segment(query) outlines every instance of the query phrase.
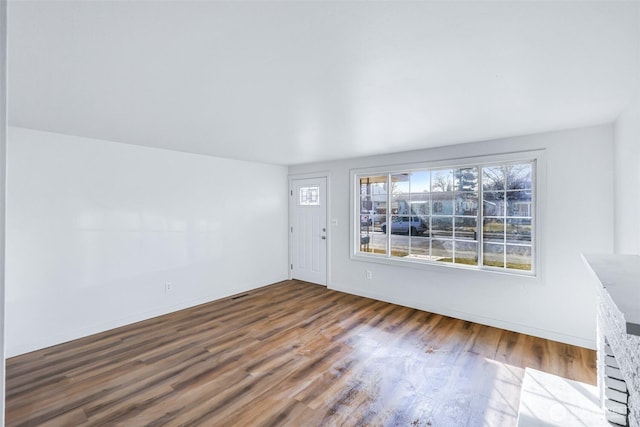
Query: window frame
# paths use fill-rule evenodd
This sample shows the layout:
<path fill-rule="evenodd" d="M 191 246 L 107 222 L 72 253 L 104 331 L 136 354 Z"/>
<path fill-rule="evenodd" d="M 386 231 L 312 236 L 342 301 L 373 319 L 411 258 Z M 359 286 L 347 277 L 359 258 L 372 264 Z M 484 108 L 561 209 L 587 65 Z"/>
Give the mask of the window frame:
<path fill-rule="evenodd" d="M 318 206 L 320 205 L 320 187 L 314 185 L 312 186 L 300 187 L 298 190 L 298 196 L 297 205 L 301 207 Z M 303 189 L 304 191 L 304 196 L 306 200 L 303 203 Z M 314 190 L 313 192 L 310 190 Z"/>
<path fill-rule="evenodd" d="M 546 196 L 546 168 L 545 149 L 480 156 L 454 158 L 414 163 L 396 164 L 350 169 L 350 229 L 350 260 L 361 261 L 416 268 L 429 270 L 447 268 L 512 275 L 520 277 L 541 278 L 540 262 L 541 256 L 540 246 L 544 211 L 541 207 Z M 410 173 L 427 169 L 478 167 L 478 175 L 482 176 L 482 168 L 486 166 L 519 163 L 533 163 L 531 180 L 533 209 L 531 220 L 533 230 L 531 234 L 531 270 L 521 270 L 499 267 L 485 266 L 482 261 L 484 237 L 481 232 L 480 223 L 478 223 L 478 265 L 472 265 L 443 262 L 405 257 L 393 257 L 389 249 L 391 242 L 391 233 L 387 234 L 387 253 L 381 254 L 360 251 L 360 187 L 359 178 L 363 176 L 379 176 L 386 175 L 388 180 L 390 175 L 402 173 Z M 484 219 L 482 181 L 480 177 L 478 184 L 478 222 Z M 384 217 L 387 223 L 392 215 L 388 210 Z M 392 195 L 387 193 L 387 205 L 390 206 Z"/>

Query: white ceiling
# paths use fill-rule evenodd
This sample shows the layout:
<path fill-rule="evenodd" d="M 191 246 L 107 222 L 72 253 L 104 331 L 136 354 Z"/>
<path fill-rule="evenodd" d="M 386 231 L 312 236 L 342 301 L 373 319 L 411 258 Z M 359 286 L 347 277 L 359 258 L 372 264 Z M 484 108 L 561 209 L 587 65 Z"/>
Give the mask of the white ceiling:
<path fill-rule="evenodd" d="M 9 1 L 9 125 L 231 158 L 282 164 L 294 164 L 391 152 L 612 122 L 632 98 L 640 79 L 640 14 L 638 2 L 482 2 L 361 2 L 51 1 Z"/>

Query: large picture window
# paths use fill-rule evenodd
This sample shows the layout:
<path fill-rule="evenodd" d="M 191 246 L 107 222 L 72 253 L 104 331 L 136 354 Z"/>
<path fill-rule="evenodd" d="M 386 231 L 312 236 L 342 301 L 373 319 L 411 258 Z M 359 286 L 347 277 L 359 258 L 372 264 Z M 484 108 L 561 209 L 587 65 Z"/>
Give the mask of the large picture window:
<path fill-rule="evenodd" d="M 378 173 L 353 173 L 357 188 L 355 228 L 359 230 L 354 239 L 355 254 L 375 258 L 398 259 L 422 263 L 452 265 L 534 274 L 535 177 L 536 159 L 513 161 L 416 168 Z"/>

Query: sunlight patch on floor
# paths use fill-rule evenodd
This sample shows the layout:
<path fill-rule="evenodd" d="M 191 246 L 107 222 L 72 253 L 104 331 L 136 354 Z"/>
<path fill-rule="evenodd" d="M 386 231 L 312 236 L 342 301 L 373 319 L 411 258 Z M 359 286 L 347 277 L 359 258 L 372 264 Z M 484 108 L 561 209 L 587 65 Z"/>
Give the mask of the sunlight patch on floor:
<path fill-rule="evenodd" d="M 609 426 L 604 417 L 604 413 L 600 406 L 597 387 L 546 373 L 526 367 L 522 385 L 517 427 L 549 427 L 553 426 L 570 427 L 586 427 Z"/>

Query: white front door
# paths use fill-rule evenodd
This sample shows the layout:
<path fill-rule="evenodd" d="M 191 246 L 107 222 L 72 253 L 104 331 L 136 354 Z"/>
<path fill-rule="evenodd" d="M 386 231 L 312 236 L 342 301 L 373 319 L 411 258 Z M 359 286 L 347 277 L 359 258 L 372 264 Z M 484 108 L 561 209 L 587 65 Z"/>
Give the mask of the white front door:
<path fill-rule="evenodd" d="M 291 214 L 291 220 L 290 229 L 292 246 L 291 251 L 291 262 L 292 278 L 319 284 L 326 285 L 327 234 L 326 213 L 326 178 L 317 178 L 293 180 L 290 194 Z"/>

